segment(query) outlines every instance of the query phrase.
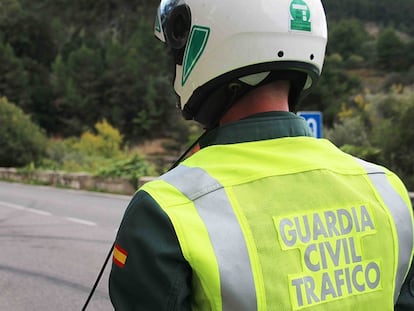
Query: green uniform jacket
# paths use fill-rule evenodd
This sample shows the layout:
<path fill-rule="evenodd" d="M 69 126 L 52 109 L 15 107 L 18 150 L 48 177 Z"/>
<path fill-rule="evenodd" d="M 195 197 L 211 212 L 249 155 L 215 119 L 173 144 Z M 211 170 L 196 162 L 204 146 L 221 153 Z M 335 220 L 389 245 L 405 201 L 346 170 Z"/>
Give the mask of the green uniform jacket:
<path fill-rule="evenodd" d="M 168 310 L 191 310 L 192 270 L 183 255 L 174 229 L 169 218 L 151 196 L 144 191 L 140 190 L 135 194 L 126 211 L 117 236 L 113 263 L 109 283 L 109 288 L 111 300 L 116 310 L 124 311 L 133 310 L 161 311 Z M 273 112 L 260 114 L 237 122 L 228 124 L 210 132 L 200 143 L 201 148 L 213 145 L 223 145 L 287 137 L 310 136 L 308 127 L 304 120 L 291 113 L 283 112 Z M 412 265 L 394 310 L 414 310 L 414 270 Z"/>

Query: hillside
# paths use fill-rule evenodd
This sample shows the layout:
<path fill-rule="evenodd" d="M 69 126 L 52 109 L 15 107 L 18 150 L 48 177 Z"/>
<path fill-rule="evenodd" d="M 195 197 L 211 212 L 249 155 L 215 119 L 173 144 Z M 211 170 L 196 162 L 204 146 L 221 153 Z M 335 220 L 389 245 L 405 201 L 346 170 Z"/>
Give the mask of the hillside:
<path fill-rule="evenodd" d="M 4 0 L 2 4 L 2 13 L 0 17 L 0 52 L 3 60 L 0 69 L 5 74 L 0 87 L 0 95 L 5 96 L 32 116 L 34 120 L 52 136 L 63 136 L 80 135 L 84 130 L 91 129 L 99 120 L 106 119 L 122 133 L 127 140 L 138 141 L 145 137 L 168 135 L 173 131 L 176 138 L 187 134 L 186 126 L 179 121 L 180 116 L 175 109 L 175 100 L 171 87 L 171 75 L 163 47 L 152 37 L 153 18 L 159 1 L 100 0 L 91 2 L 62 0 Z M 314 97 L 306 101 L 303 106 L 324 111 L 334 101 L 359 90 L 362 82 L 343 72 L 333 72 L 331 55 L 342 57 L 341 70 L 368 68 L 372 75 L 384 76 L 384 71 L 406 72 L 414 61 L 412 34 L 414 19 L 409 16 L 414 13 L 414 5 L 412 1 L 369 0 L 340 2 L 335 0 L 323 0 L 329 22 L 329 34 L 328 57 L 325 67 L 326 78 L 322 82 Z M 385 28 L 395 32 L 386 34 L 392 40 L 381 48 L 381 37 Z M 327 124 L 332 125 L 337 111 L 331 108 L 326 117 Z M 396 33 L 405 41 L 400 42 L 392 36 Z M 329 81 L 341 84 L 334 86 Z M 412 83 L 411 75 L 407 84 Z M 368 26 L 368 31 L 360 31 Z M 406 80 L 404 74 L 401 79 Z"/>
<path fill-rule="evenodd" d="M 157 138 L 167 139 L 169 152 L 185 144 L 200 130 L 184 122 L 176 108 L 176 98 L 172 90 L 170 65 L 163 46 L 153 38 L 153 19 L 159 0 L 98 0 L 94 1 L 72 0 L 3 0 L 1 4 L 0 23 L 0 72 L 0 95 L 21 109 L 51 138 L 60 139 L 79 138 L 86 133 L 95 131 L 95 126 L 104 120 L 119 131 L 123 147 L 127 148 Z M 409 176 L 414 176 L 414 166 L 410 160 L 414 155 L 410 142 L 414 136 L 407 128 L 391 126 L 408 122 L 413 100 L 410 95 L 414 84 L 414 1 L 394 0 L 352 0 L 346 1 L 322 0 L 326 10 L 329 28 L 329 40 L 323 74 L 315 91 L 303 101 L 298 110 L 322 110 L 327 134 L 340 146 L 351 146 L 353 152 L 389 165 Z M 399 139 L 390 139 L 388 144 L 382 137 L 388 137 L 397 130 Z M 343 127 L 348 135 L 339 135 Z"/>
<path fill-rule="evenodd" d="M 414 35 L 414 2 L 405 0 L 378 0 L 374 1 L 370 0 L 349 0 L 345 1 L 329 0 L 322 0 L 330 23 L 334 23 L 339 20 L 354 18 L 364 22 L 374 23 L 382 28 L 392 26 L 399 30 Z"/>

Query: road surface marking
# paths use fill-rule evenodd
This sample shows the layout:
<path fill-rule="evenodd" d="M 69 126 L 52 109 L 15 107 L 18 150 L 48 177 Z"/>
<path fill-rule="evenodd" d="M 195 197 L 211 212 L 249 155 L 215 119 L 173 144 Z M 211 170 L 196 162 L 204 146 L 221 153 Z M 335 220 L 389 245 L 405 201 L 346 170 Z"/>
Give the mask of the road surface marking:
<path fill-rule="evenodd" d="M 30 208 L 23 206 L 11 203 L 0 201 L 0 205 L 4 205 L 3 206 L 18 210 L 22 210 L 37 214 L 45 216 L 51 216 L 52 214 L 48 212 L 39 210 L 37 209 Z"/>
<path fill-rule="evenodd" d="M 65 217 L 65 219 L 66 219 L 73 222 L 86 225 L 91 226 L 96 226 L 97 224 L 93 222 L 81 219 L 70 217 Z"/>
<path fill-rule="evenodd" d="M 23 206 L 14 204 L 1 201 L 0 200 L 0 205 L 4 205 L 3 206 L 19 210 L 27 209 Z"/>
<path fill-rule="evenodd" d="M 50 216 L 53 215 L 49 212 L 39 210 L 31 208 L 27 208 L 27 206 L 25 209 L 26 211 L 40 215 L 46 216 Z"/>
<path fill-rule="evenodd" d="M 40 215 L 47 216 L 53 215 L 49 212 L 44 211 L 15 204 L 6 202 L 0 201 L 0 205 L 6 207 L 18 210 L 22 210 Z M 65 219 L 76 223 L 85 225 L 90 226 L 95 226 L 98 225 L 94 222 L 89 221 L 77 218 L 69 217 L 64 217 Z"/>

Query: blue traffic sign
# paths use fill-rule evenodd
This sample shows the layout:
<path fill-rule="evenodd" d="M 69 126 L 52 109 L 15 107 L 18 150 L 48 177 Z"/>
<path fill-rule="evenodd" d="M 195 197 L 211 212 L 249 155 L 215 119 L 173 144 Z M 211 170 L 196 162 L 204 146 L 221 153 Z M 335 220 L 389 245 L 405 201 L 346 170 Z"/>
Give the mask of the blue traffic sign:
<path fill-rule="evenodd" d="M 306 121 L 308 124 L 313 136 L 316 138 L 322 138 L 322 130 L 323 126 L 322 119 L 323 121 L 322 112 L 316 111 L 300 111 L 296 113 L 298 114 L 296 115 L 303 117 Z"/>

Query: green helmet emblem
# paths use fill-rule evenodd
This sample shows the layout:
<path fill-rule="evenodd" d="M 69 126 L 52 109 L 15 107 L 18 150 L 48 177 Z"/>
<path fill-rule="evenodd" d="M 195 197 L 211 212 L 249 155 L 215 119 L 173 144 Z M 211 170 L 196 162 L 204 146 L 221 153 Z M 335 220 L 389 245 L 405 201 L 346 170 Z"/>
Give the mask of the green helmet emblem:
<path fill-rule="evenodd" d="M 210 32 L 210 28 L 196 25 L 192 28 L 185 52 L 183 62 L 182 86 L 184 85 L 193 69 L 196 64 L 203 53 L 207 43 Z"/>
<path fill-rule="evenodd" d="M 309 8 L 307 4 L 302 0 L 293 0 L 291 3 L 290 8 L 291 18 L 290 25 L 290 29 L 292 30 L 303 31 L 311 32 L 311 13 Z"/>

